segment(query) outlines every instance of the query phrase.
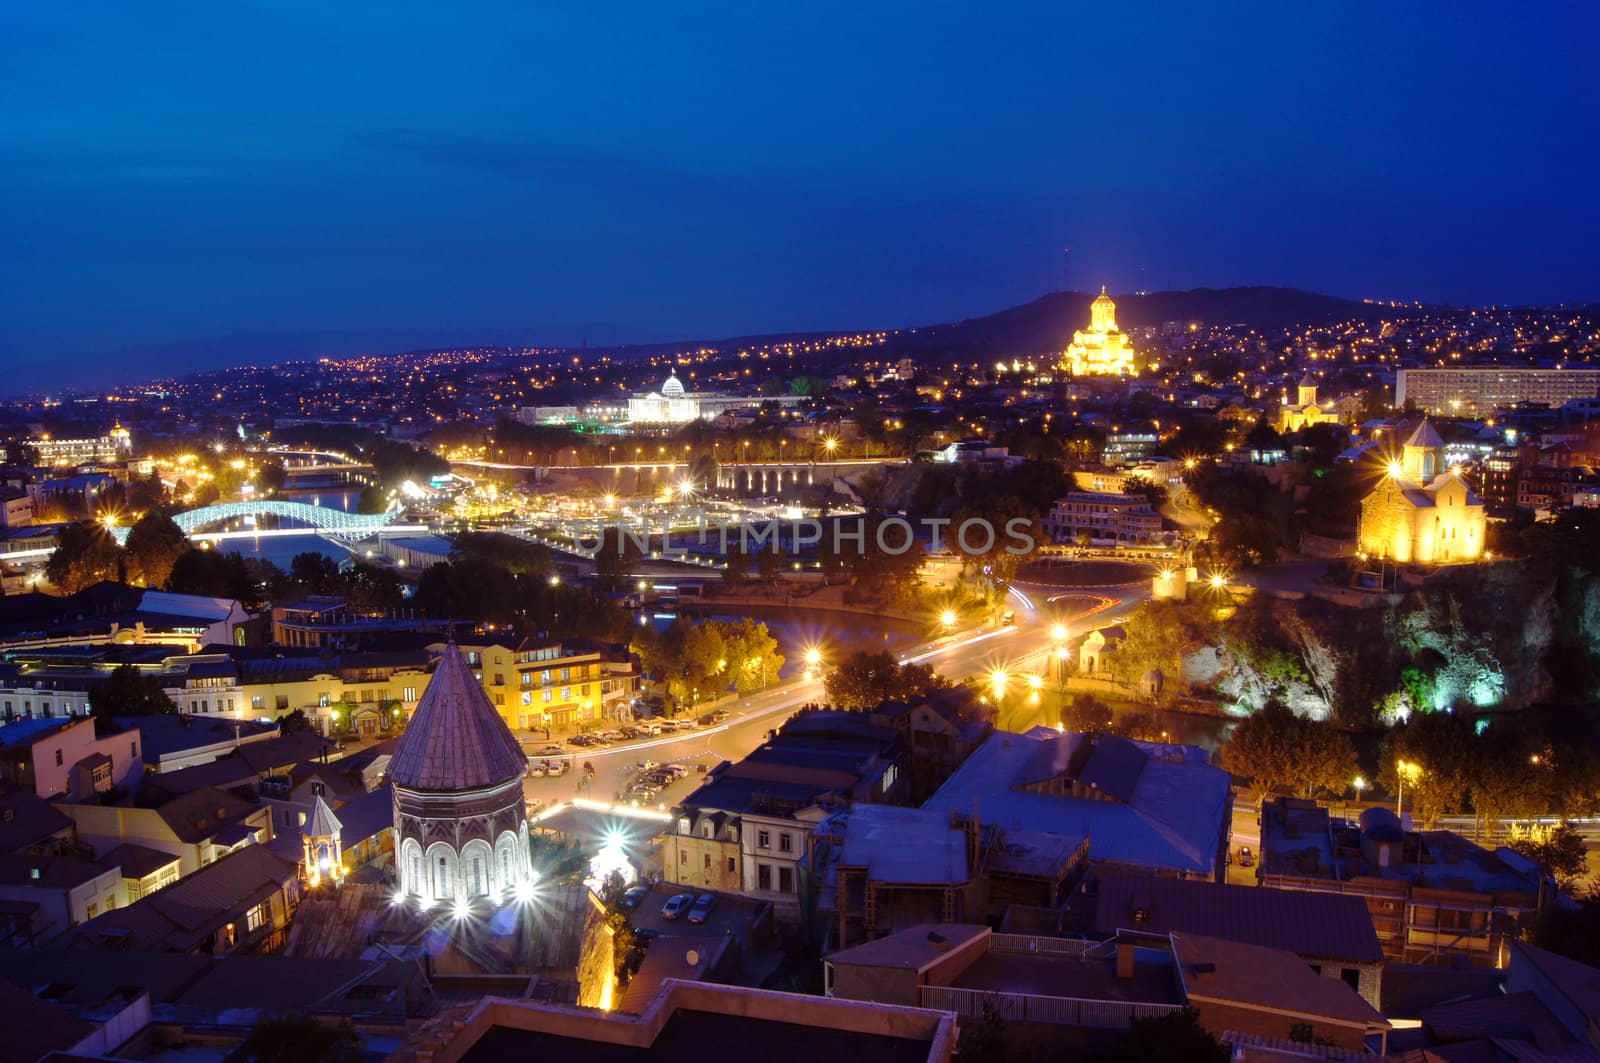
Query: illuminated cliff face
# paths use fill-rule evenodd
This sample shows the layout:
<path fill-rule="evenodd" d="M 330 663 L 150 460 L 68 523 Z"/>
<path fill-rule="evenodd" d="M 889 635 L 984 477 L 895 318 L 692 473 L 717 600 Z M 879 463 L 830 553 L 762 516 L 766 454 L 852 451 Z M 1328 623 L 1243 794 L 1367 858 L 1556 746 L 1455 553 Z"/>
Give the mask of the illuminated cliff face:
<path fill-rule="evenodd" d="M 1075 331 L 1072 343 L 1062 357 L 1062 367 L 1076 376 L 1137 376 L 1134 351 L 1128 336 L 1117 328 L 1115 317 L 1115 302 L 1107 295 L 1103 285 L 1101 294 L 1091 305 L 1090 329 Z"/>
<path fill-rule="evenodd" d="M 1455 472 L 1444 470 L 1442 441 L 1425 421 L 1405 444 L 1401 458 L 1390 465 L 1378 486 L 1362 503 L 1358 544 L 1362 554 L 1403 563 L 1430 564 L 1478 560 L 1483 552 L 1486 523 L 1484 505 Z"/>

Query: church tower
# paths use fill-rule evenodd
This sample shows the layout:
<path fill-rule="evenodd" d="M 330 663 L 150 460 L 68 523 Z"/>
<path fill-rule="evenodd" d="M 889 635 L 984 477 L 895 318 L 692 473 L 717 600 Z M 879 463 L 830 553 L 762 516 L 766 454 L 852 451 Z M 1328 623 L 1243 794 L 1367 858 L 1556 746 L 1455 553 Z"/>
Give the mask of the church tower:
<path fill-rule="evenodd" d="M 520 894 L 532 884 L 523 782 L 527 761 L 521 747 L 471 671 L 454 643 L 448 645 L 398 744 L 390 764 L 397 862 L 401 894 L 425 907 L 439 903 L 467 904 L 478 898 L 496 899 Z"/>
<path fill-rule="evenodd" d="M 1403 445 L 1401 463 L 1402 472 L 1408 479 L 1421 484 L 1429 484 L 1444 470 L 1443 452 L 1444 446 L 1442 438 L 1425 418 Z"/>
<path fill-rule="evenodd" d="M 1299 382 L 1297 389 L 1298 398 L 1297 405 L 1302 408 L 1317 405 L 1317 384 L 1308 371 Z"/>
<path fill-rule="evenodd" d="M 1091 331 L 1101 333 L 1112 333 L 1117 331 L 1115 316 L 1115 303 L 1107 294 L 1106 286 L 1102 284 L 1102 290 L 1100 294 L 1091 304 Z"/>

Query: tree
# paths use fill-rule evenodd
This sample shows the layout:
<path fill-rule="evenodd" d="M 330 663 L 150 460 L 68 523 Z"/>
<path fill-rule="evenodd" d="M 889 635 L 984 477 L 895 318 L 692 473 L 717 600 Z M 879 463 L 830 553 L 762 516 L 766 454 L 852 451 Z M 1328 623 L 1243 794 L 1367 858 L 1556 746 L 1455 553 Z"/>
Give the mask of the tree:
<path fill-rule="evenodd" d="M 1238 724 L 1222 750 L 1222 765 L 1234 775 L 1250 780 L 1250 792 L 1257 802 L 1270 793 L 1286 793 L 1294 796 L 1311 797 L 1321 790 L 1343 792 L 1356 774 L 1356 754 L 1350 739 L 1327 724 L 1298 716 L 1279 703 L 1272 702 Z"/>
<path fill-rule="evenodd" d="M 296 709 L 278 718 L 280 734 L 310 733 L 315 729 L 303 709 Z"/>
<path fill-rule="evenodd" d="M 326 595 L 338 594 L 344 589 L 338 566 L 329 556 L 317 551 L 307 551 L 293 556 L 289 572 L 290 578 L 311 594 Z"/>
<path fill-rule="evenodd" d="M 1511 848 L 1541 865 L 1563 891 L 1570 891 L 1575 881 L 1587 871 L 1587 845 L 1581 833 L 1566 819 L 1537 836 L 1515 840 L 1510 843 Z"/>
<path fill-rule="evenodd" d="M 368 485 L 361 490 L 358 499 L 357 510 L 359 514 L 373 515 L 385 513 L 389 508 L 388 497 L 380 485 Z"/>
<path fill-rule="evenodd" d="M 171 592 L 211 597 L 247 599 L 254 593 L 248 570 L 238 555 L 207 548 L 197 548 L 184 552 L 175 562 L 169 575 L 165 589 Z"/>
<path fill-rule="evenodd" d="M 92 713 L 99 725 L 108 725 L 118 716 L 144 716 L 178 712 L 177 706 L 166 693 L 157 676 L 142 674 L 134 665 L 124 664 L 113 670 L 105 681 L 92 685 L 87 693 Z"/>
<path fill-rule="evenodd" d="M 1380 757 L 1379 779 L 1389 792 L 1397 793 L 1403 775 L 1407 806 L 1413 810 L 1425 828 L 1431 828 L 1441 815 L 1458 811 L 1471 784 L 1474 765 L 1472 728 L 1464 718 L 1448 712 L 1425 712 L 1413 715 L 1408 722 L 1390 732 Z"/>
<path fill-rule="evenodd" d="M 1076 732 L 1092 732 L 1109 731 L 1112 727 L 1114 715 L 1109 705 L 1090 694 L 1082 693 L 1076 695 L 1062 707 L 1060 715 L 1062 724 L 1066 730 Z"/>
<path fill-rule="evenodd" d="M 400 578 L 392 569 L 357 561 L 344 576 L 342 583 L 350 607 L 359 610 L 380 611 L 398 608 L 405 599 Z"/>
<path fill-rule="evenodd" d="M 1228 1049 L 1200 1024 L 1197 1011 L 1190 1006 L 1157 1018 L 1133 1019 L 1126 1035 L 1118 1039 L 1112 1047 L 1092 1058 L 1101 1063 L 1227 1063 L 1231 1057 Z"/>
<path fill-rule="evenodd" d="M 960 1030 L 959 1058 L 965 1063 L 1004 1063 L 1007 1059 L 1005 1021 L 998 1006 L 989 998 L 981 998 L 981 1015 L 974 1021 L 963 1025 Z"/>
<path fill-rule="evenodd" d="M 139 519 L 130 529 L 125 546 L 129 579 L 146 587 L 159 588 L 165 585 L 178 558 L 190 548 L 186 535 L 171 518 L 158 511 L 152 510 Z"/>
<path fill-rule="evenodd" d="M 303 1015 L 285 1015 L 259 1019 L 235 1052 L 236 1058 L 247 1063 L 360 1063 L 366 1056 L 364 1041 L 349 1020 L 325 1022 Z"/>
<path fill-rule="evenodd" d="M 902 665 L 887 651 L 859 651 L 844 659 L 826 678 L 824 684 L 828 702 L 835 707 L 856 710 L 871 709 L 885 701 L 910 701 L 928 696 L 950 685 L 927 665 L 917 664 Z"/>
<path fill-rule="evenodd" d="M 123 559 L 122 551 L 108 530 L 95 521 L 78 521 L 65 526 L 60 533 L 56 548 L 46 562 L 45 574 L 50 583 L 67 594 L 73 594 L 97 582 L 117 579 L 121 571 Z"/>
<path fill-rule="evenodd" d="M 643 551 L 631 536 L 625 536 L 619 527 L 608 527 L 602 534 L 594 557 L 597 585 L 604 591 L 614 593 L 624 590 L 643 555 Z"/>

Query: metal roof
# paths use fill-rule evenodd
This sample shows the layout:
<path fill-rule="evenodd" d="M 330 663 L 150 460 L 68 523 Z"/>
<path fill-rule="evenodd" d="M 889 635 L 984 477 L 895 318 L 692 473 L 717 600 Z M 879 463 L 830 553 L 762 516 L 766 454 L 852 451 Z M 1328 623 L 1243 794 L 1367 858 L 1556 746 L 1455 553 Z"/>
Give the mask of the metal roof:
<path fill-rule="evenodd" d="M 389 769 L 390 783 L 405 789 L 448 792 L 481 789 L 522 777 L 526 771 L 526 758 L 521 747 L 472 674 L 457 646 L 449 645 L 445 651 L 395 750 Z"/>

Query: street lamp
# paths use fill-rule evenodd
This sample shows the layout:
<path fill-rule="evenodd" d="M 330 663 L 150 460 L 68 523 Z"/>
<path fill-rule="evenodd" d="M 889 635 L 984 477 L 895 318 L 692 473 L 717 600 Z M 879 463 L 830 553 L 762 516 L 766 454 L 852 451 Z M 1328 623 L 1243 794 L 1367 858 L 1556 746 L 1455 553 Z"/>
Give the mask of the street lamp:
<path fill-rule="evenodd" d="M 955 627 L 958 618 L 956 612 L 951 609 L 945 609 L 941 614 L 941 623 L 947 630 Z"/>
<path fill-rule="evenodd" d="M 991 671 L 989 679 L 997 702 L 1004 696 L 1008 679 L 1006 671 L 1002 668 L 997 667 Z"/>
<path fill-rule="evenodd" d="M 1403 817 L 1403 801 L 1404 785 L 1408 778 L 1415 784 L 1416 779 L 1421 773 L 1421 766 L 1415 763 L 1402 760 L 1396 763 L 1396 772 L 1399 783 L 1397 790 L 1397 816 Z"/>
<path fill-rule="evenodd" d="M 1052 626 L 1050 633 L 1052 640 L 1057 643 L 1064 642 L 1068 636 L 1068 628 L 1063 624 L 1057 623 Z"/>

